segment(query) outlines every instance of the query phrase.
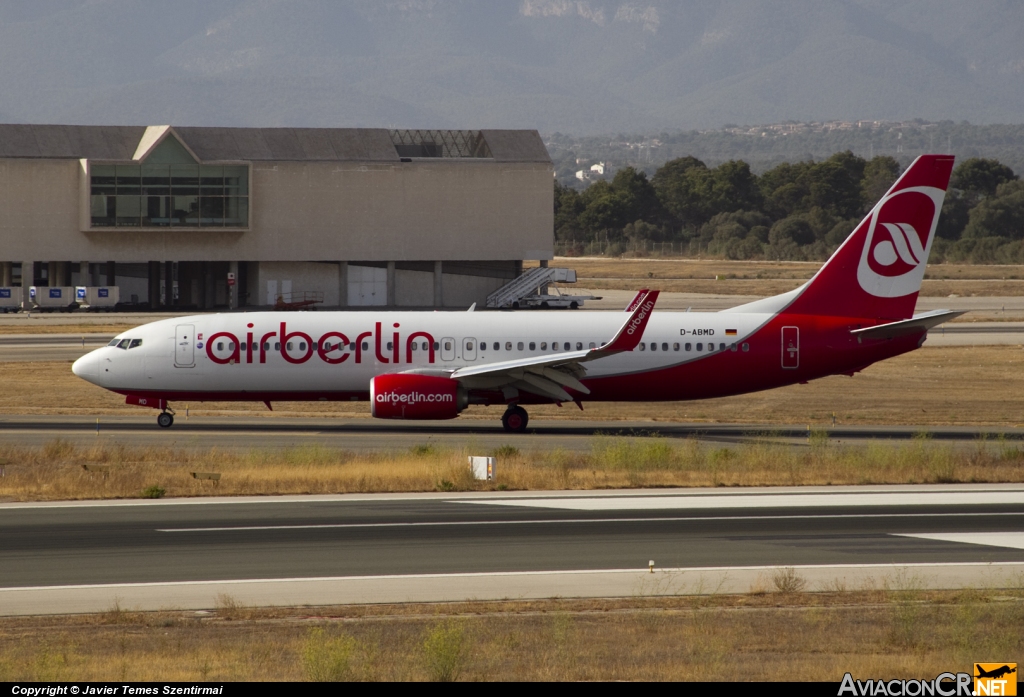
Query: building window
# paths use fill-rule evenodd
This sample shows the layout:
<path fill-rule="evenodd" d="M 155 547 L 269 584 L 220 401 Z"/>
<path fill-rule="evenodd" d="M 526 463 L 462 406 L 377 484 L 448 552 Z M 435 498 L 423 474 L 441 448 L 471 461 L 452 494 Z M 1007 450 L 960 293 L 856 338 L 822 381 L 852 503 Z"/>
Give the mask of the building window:
<path fill-rule="evenodd" d="M 91 169 L 91 227 L 171 227 L 204 228 L 248 227 L 249 203 L 248 170 L 247 166 L 217 166 L 172 164 L 112 165 L 92 164 Z"/>

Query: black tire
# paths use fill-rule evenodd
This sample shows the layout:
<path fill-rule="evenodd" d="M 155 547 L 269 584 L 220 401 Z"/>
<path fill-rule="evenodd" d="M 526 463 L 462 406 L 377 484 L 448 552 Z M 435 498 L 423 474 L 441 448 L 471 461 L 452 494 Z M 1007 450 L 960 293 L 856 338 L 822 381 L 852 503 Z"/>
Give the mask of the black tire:
<path fill-rule="evenodd" d="M 548 302 L 547 301 L 543 301 L 540 306 L 544 309 L 548 309 L 550 306 Z"/>
<path fill-rule="evenodd" d="M 521 433 L 526 431 L 529 419 L 528 414 L 522 407 L 516 406 L 507 410 L 502 417 L 502 423 L 505 430 L 510 432 Z"/>
<path fill-rule="evenodd" d="M 511 306 L 513 310 L 514 309 L 520 309 L 520 305 L 519 301 L 514 301 Z"/>
<path fill-rule="evenodd" d="M 168 428 L 172 426 L 174 421 L 173 416 L 169 413 L 163 412 L 158 415 L 157 420 L 158 425 L 162 428 Z"/>
<path fill-rule="evenodd" d="M 578 306 L 578 302 L 574 301 L 573 300 L 570 304 L 570 309 L 578 309 L 579 305 Z"/>

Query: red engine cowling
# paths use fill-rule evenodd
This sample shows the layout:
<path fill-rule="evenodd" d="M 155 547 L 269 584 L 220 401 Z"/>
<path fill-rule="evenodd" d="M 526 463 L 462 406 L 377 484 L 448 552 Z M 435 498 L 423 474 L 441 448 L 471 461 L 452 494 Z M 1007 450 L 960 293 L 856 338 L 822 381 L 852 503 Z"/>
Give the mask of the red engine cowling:
<path fill-rule="evenodd" d="M 386 419 L 427 420 L 454 419 L 466 406 L 467 400 L 465 390 L 460 391 L 459 381 L 445 377 L 411 374 L 384 374 L 372 379 L 370 385 L 371 413 L 373 417 Z"/>

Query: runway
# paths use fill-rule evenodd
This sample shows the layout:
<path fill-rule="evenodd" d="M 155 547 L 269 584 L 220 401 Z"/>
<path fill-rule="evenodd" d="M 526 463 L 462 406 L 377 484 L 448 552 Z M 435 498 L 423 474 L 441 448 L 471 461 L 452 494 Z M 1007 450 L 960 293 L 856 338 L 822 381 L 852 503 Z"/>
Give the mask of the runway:
<path fill-rule="evenodd" d="M 477 449 L 482 454 L 513 442 L 522 451 L 559 448 L 577 452 L 593 450 L 595 438 L 611 436 L 657 436 L 676 439 L 697 438 L 706 442 L 741 443 L 767 439 L 806 445 L 809 433 L 805 425 L 676 423 L 657 421 L 531 420 L 527 434 L 507 434 L 496 419 L 463 419 L 439 422 L 424 422 L 342 418 L 264 417 L 189 417 L 180 411 L 171 429 L 157 428 L 153 413 L 97 417 L 30 415 L 0 415 L 0 435 L 6 443 L 37 447 L 59 438 L 82 447 L 113 442 L 134 446 L 237 449 L 290 448 L 313 444 L 353 451 L 407 450 L 417 445 L 432 444 L 444 447 Z M 979 439 L 1024 441 L 1024 428 L 932 427 L 910 426 L 838 426 L 822 429 L 834 442 L 851 444 L 873 440 L 910 441 L 926 433 L 931 441 L 976 444 Z"/>
<path fill-rule="evenodd" d="M 215 606 L 218 595 L 230 594 L 235 602 L 270 605 L 459 600 L 565 596 L 582 597 L 695 592 L 748 592 L 756 583 L 768 583 L 780 567 L 790 567 L 811 584 L 858 588 L 867 583 L 928 587 L 997 586 L 1019 583 L 1024 571 L 1024 485 L 958 485 L 952 486 L 854 487 L 585 492 L 368 495 L 99 502 L 0 504 L 0 615 L 105 611 L 116 601 L 125 609 L 198 608 Z"/>

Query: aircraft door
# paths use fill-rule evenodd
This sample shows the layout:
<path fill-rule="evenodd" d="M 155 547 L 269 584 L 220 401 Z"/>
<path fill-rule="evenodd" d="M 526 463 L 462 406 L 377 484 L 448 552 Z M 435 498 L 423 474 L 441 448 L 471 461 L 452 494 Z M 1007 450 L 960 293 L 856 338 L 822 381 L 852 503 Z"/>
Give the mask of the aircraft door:
<path fill-rule="evenodd" d="M 472 361 L 476 359 L 477 346 L 477 342 L 475 338 L 465 338 L 463 341 L 463 348 L 462 359 L 468 361 Z"/>
<path fill-rule="evenodd" d="M 441 339 L 440 343 L 441 353 L 441 360 L 446 362 L 455 360 L 455 339 L 448 337 Z"/>
<path fill-rule="evenodd" d="M 195 339 L 194 325 L 178 325 L 176 328 L 174 361 L 175 367 L 184 368 L 189 368 L 194 367 L 195 363 L 194 351 Z"/>
<path fill-rule="evenodd" d="M 795 369 L 799 367 L 799 328 L 792 326 L 782 327 L 782 369 Z"/>

